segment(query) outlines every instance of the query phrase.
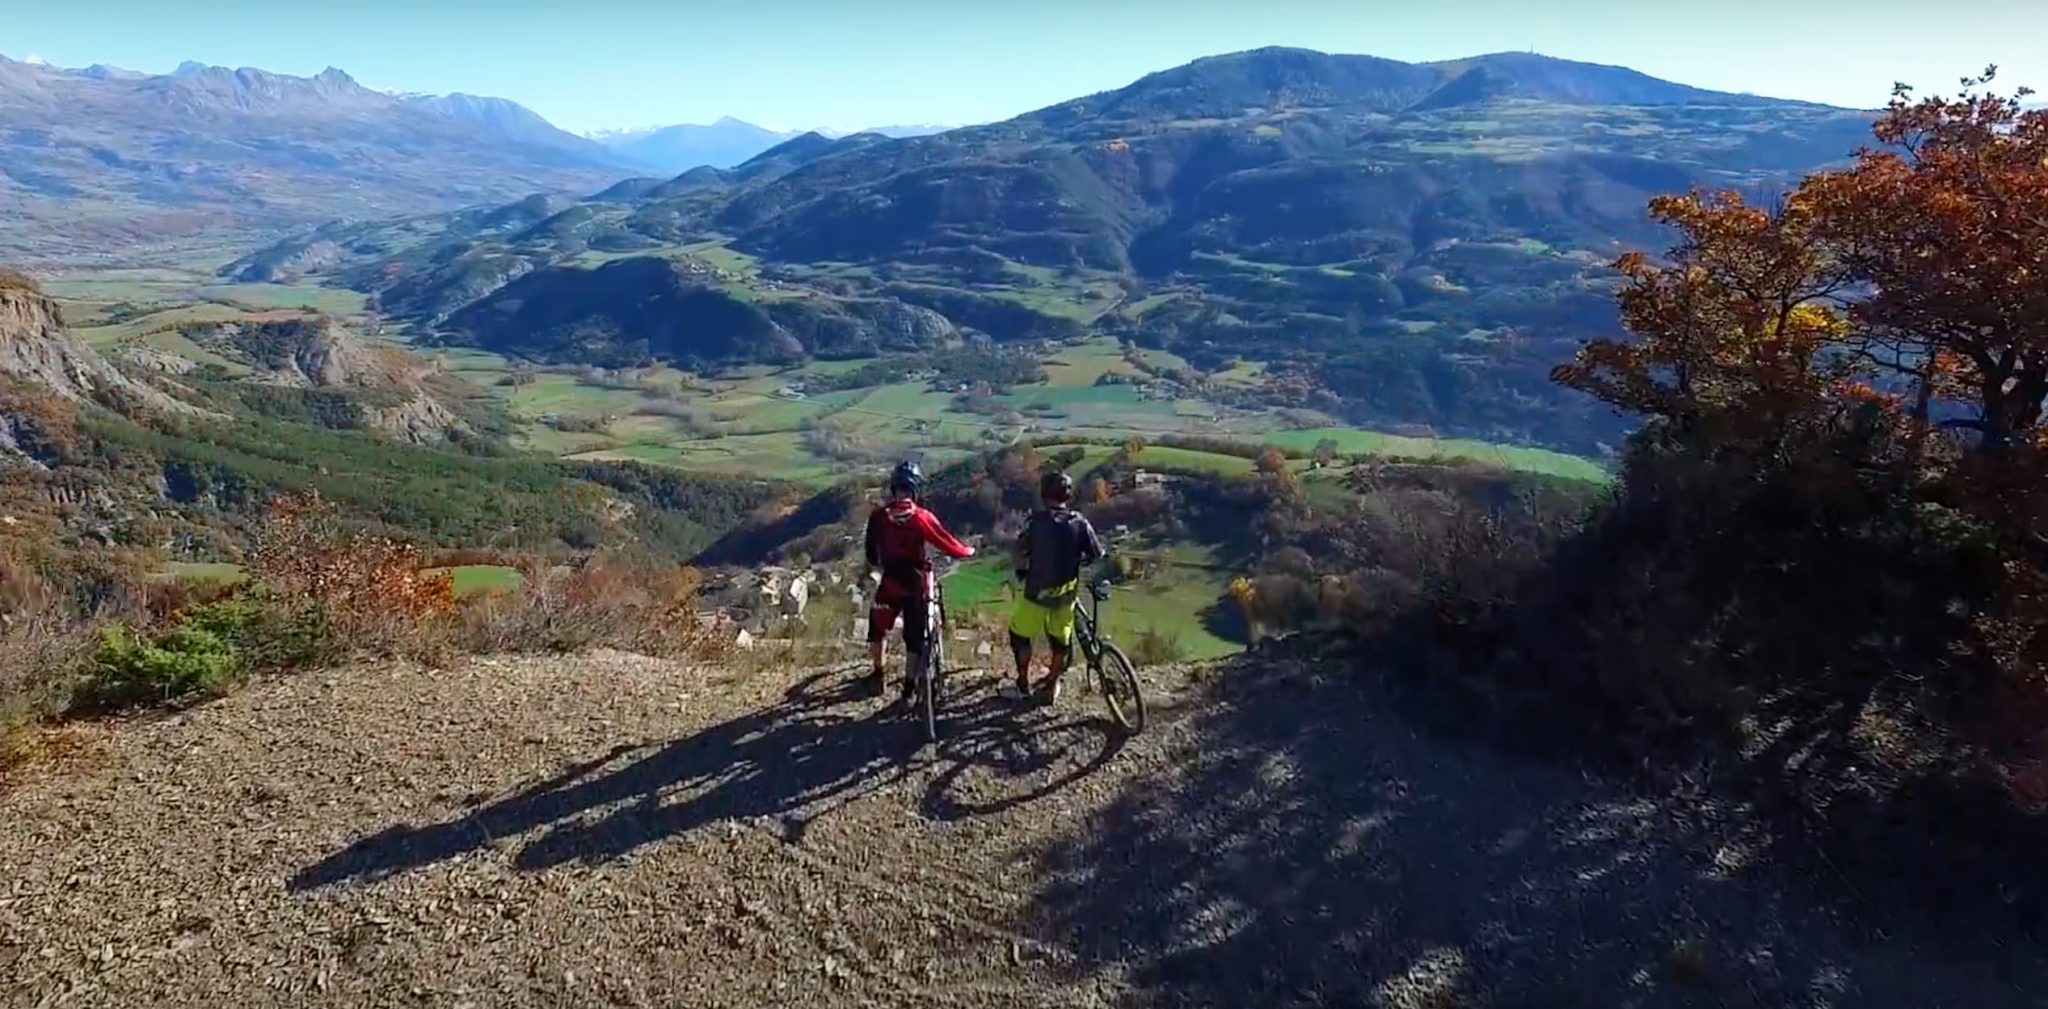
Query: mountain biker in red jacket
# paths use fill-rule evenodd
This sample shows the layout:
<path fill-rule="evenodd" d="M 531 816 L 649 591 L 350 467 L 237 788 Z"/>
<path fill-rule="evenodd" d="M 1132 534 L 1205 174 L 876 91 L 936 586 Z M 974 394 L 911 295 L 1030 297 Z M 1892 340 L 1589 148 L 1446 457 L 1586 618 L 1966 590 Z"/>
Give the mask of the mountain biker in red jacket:
<path fill-rule="evenodd" d="M 906 461 L 894 468 L 888 483 L 889 500 L 870 514 L 865 533 L 865 559 L 870 570 L 879 569 L 882 576 L 869 614 L 868 637 L 872 671 L 867 681 L 871 694 L 878 696 L 885 690 L 884 656 L 886 637 L 901 615 L 908 668 L 916 669 L 927 637 L 930 563 L 925 549 L 929 546 L 955 558 L 973 557 L 974 549 L 953 537 L 934 514 L 918 503 L 924 475 L 916 462 Z M 902 691 L 907 698 L 913 686 L 907 675 Z"/>

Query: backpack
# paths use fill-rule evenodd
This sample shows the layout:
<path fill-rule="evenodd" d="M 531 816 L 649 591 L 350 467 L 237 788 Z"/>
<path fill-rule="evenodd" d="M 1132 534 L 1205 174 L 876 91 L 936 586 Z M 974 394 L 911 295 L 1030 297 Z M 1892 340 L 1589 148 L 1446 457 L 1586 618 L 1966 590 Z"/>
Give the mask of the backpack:
<path fill-rule="evenodd" d="M 1024 533 L 1028 549 L 1024 592 L 1027 599 L 1042 605 L 1064 605 L 1078 596 L 1081 569 L 1094 540 L 1092 529 L 1083 515 L 1070 509 L 1040 510 L 1033 515 Z"/>

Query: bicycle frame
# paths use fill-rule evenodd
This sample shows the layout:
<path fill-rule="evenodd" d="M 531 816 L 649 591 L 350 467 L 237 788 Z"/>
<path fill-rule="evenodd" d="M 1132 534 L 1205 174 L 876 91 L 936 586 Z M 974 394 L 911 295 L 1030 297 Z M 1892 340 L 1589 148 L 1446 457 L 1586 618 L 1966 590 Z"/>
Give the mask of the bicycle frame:
<path fill-rule="evenodd" d="M 946 613 L 940 576 L 935 570 L 928 574 L 925 604 L 927 608 L 926 647 L 930 649 L 941 644 L 945 631 L 944 624 Z"/>
<path fill-rule="evenodd" d="M 1099 627 L 1099 612 L 1104 597 L 1091 586 L 1083 590 L 1087 603 L 1076 606 L 1075 637 L 1077 646 L 1088 663 L 1092 676 L 1095 662 L 1100 658 L 1102 636 Z"/>

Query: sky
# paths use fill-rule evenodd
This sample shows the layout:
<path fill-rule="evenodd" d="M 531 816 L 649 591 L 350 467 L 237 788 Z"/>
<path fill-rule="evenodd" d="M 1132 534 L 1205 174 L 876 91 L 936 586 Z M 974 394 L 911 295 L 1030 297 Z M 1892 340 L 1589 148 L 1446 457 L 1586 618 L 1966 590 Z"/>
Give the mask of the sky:
<path fill-rule="evenodd" d="M 356 0 L 319 3 L 257 0 L 0 0 L 8 11 L 0 54 L 73 66 L 103 63 L 163 73 L 185 60 L 306 75 L 335 65 L 372 88 L 441 93 L 457 91 L 515 99 L 564 128 L 579 131 L 737 118 L 779 128 L 855 128 L 896 124 L 988 122 L 1125 83 L 1206 55 L 1279 44 L 1419 61 L 1515 50 L 1624 66 L 1694 86 L 1863 107 L 1882 106 L 1895 80 L 1937 93 L 1995 62 L 2002 82 L 2048 90 L 2048 3 L 2041 0 L 1898 0 L 1690 3 L 1468 0 L 1038 0 L 1010 3 L 976 0 Z"/>

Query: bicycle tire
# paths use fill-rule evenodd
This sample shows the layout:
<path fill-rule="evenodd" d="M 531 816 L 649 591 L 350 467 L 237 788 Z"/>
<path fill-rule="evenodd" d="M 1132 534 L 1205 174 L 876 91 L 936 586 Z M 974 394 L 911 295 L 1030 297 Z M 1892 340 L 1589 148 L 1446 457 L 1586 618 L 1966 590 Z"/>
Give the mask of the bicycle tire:
<path fill-rule="evenodd" d="M 935 600 L 932 608 L 935 612 L 930 615 L 935 619 L 928 622 L 926 647 L 920 673 L 921 685 L 921 702 L 928 741 L 936 744 L 938 737 L 936 710 L 937 682 L 943 668 L 944 630 L 944 617 L 943 602 Z"/>
<path fill-rule="evenodd" d="M 936 664 L 928 654 L 924 664 L 925 668 L 921 674 L 921 708 L 928 741 L 936 743 L 938 738 L 936 715 Z"/>
<path fill-rule="evenodd" d="M 1099 656 L 1092 663 L 1096 677 L 1101 686 L 1104 700 L 1114 721 L 1128 733 L 1141 732 L 1146 725 L 1146 712 L 1143 696 L 1136 676 L 1135 667 L 1124 653 L 1111 641 L 1099 641 Z"/>

